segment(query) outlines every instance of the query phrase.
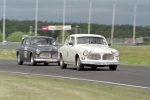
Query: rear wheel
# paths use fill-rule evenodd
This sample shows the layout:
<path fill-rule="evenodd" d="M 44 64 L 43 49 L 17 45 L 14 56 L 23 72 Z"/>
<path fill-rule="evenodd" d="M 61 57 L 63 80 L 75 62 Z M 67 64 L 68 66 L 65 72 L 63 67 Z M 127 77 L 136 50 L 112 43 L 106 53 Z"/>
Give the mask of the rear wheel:
<path fill-rule="evenodd" d="M 33 55 L 31 55 L 30 62 L 31 62 L 31 66 L 35 66 L 36 65 L 36 61 L 34 59 Z"/>
<path fill-rule="evenodd" d="M 23 63 L 23 62 L 20 58 L 20 53 L 19 55 L 18 53 L 17 58 L 18 65 L 22 65 Z"/>
<path fill-rule="evenodd" d="M 63 58 L 61 55 L 60 59 L 60 63 L 59 61 L 60 65 L 61 70 L 62 69 L 66 69 L 67 65 L 67 64 L 64 63 Z"/>
<path fill-rule="evenodd" d="M 117 69 L 117 65 L 109 65 L 109 69 L 112 70 L 116 70 Z"/>
<path fill-rule="evenodd" d="M 76 63 L 77 70 L 79 71 L 83 69 L 84 69 L 84 65 L 80 63 L 82 62 L 80 60 L 78 56 Z"/>

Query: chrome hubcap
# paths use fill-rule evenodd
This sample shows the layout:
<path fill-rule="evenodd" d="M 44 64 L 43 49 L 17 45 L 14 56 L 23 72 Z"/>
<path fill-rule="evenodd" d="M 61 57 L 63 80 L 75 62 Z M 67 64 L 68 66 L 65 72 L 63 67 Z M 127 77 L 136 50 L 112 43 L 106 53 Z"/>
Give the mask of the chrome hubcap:
<path fill-rule="evenodd" d="M 61 58 L 60 63 L 61 67 L 63 62 L 62 59 L 62 58 Z"/>
<path fill-rule="evenodd" d="M 79 58 L 77 61 L 77 69 L 79 67 L 80 63 Z"/>
<path fill-rule="evenodd" d="M 31 55 L 31 63 L 33 63 L 33 57 Z"/>

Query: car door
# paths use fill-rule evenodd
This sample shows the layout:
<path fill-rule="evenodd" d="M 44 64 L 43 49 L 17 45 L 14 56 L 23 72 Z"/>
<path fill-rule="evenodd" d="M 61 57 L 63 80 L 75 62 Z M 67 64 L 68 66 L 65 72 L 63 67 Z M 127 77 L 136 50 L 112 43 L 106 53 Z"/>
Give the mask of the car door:
<path fill-rule="evenodd" d="M 68 52 L 67 61 L 67 62 L 71 63 L 75 62 L 75 53 L 74 49 L 75 39 L 74 37 L 70 37 L 70 39 L 68 45 L 67 54 Z"/>
<path fill-rule="evenodd" d="M 23 39 L 21 44 L 18 49 L 20 55 L 20 59 L 24 60 L 24 48 L 26 40 L 27 39 Z"/>
<path fill-rule="evenodd" d="M 63 58 L 66 63 L 68 60 L 69 53 L 68 52 L 68 48 L 70 36 L 69 38 L 68 36 L 65 42 L 62 50 L 63 54 Z"/>
<path fill-rule="evenodd" d="M 29 38 L 26 38 L 26 39 L 23 50 L 23 54 L 24 60 L 28 60 L 28 55 L 27 57 L 28 53 L 28 50 L 30 42 Z"/>

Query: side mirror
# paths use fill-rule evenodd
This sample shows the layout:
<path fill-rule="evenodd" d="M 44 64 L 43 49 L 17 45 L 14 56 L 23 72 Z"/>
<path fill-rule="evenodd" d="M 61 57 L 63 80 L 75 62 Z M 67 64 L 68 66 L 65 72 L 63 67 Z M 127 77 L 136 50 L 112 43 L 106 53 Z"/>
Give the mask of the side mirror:
<path fill-rule="evenodd" d="M 53 42 L 52 44 L 53 46 L 57 46 L 59 45 L 55 42 Z"/>
<path fill-rule="evenodd" d="M 111 43 L 109 43 L 108 46 L 111 46 Z"/>

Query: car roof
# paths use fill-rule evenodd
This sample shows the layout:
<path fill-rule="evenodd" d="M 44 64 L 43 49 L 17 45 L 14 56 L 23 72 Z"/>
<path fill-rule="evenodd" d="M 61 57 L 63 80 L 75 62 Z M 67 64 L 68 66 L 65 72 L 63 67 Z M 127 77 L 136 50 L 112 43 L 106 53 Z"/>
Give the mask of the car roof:
<path fill-rule="evenodd" d="M 54 38 L 47 36 L 28 36 L 24 38 L 47 38 L 54 39 Z"/>
<path fill-rule="evenodd" d="M 104 37 L 104 36 L 96 34 L 73 34 L 69 36 L 79 37 L 86 36 L 91 36 L 100 37 Z"/>

